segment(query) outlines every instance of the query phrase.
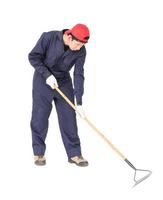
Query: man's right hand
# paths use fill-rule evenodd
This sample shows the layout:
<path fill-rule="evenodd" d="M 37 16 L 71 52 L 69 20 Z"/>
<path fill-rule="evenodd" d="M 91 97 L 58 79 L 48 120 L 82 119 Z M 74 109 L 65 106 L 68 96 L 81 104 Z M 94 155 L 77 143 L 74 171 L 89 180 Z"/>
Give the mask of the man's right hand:
<path fill-rule="evenodd" d="M 46 84 L 48 85 L 53 89 L 55 89 L 55 86 L 59 87 L 58 86 L 57 81 L 55 77 L 52 75 L 50 75 L 46 80 Z"/>

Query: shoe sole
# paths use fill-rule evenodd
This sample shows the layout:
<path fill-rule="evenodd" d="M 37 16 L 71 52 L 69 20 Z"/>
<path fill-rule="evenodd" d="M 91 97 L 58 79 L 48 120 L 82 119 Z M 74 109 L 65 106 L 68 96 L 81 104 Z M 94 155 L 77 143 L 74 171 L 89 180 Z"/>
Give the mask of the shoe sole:
<path fill-rule="evenodd" d="M 43 166 L 46 165 L 46 161 L 35 161 L 35 165 L 39 166 Z"/>

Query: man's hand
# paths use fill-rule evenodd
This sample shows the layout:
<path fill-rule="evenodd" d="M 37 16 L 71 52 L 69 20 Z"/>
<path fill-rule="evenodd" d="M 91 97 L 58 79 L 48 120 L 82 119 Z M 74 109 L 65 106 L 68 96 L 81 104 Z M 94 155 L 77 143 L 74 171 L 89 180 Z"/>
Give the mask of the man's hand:
<path fill-rule="evenodd" d="M 81 105 L 77 105 L 76 108 L 77 115 L 78 113 L 80 117 L 84 119 L 86 117 L 85 114 L 85 113 L 82 106 Z"/>
<path fill-rule="evenodd" d="M 52 75 L 50 75 L 46 80 L 46 84 L 49 85 L 52 89 L 56 88 L 53 86 L 56 85 L 58 87 L 57 81 L 55 77 Z"/>

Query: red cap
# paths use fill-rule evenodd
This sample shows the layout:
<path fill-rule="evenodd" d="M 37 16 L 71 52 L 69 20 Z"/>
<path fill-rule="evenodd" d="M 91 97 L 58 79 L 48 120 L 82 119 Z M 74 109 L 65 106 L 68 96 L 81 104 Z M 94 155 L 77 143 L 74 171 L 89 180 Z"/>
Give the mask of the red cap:
<path fill-rule="evenodd" d="M 89 30 L 87 26 L 83 24 L 79 24 L 75 25 L 71 30 L 70 28 L 67 32 L 66 30 L 66 34 L 67 34 L 71 33 L 74 37 L 82 42 L 87 43 L 90 36 L 90 34 Z"/>

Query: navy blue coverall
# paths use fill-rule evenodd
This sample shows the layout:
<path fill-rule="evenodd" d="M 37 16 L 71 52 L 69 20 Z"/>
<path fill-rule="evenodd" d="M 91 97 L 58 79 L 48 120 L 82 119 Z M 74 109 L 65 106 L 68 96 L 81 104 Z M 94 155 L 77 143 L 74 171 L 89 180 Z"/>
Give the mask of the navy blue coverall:
<path fill-rule="evenodd" d="M 50 75 L 54 75 L 57 80 L 59 87 L 66 96 L 74 103 L 74 94 L 78 105 L 82 105 L 82 97 L 84 89 L 84 71 L 83 67 L 85 62 L 86 52 L 85 45 L 79 51 L 73 51 L 69 49 L 65 51 L 64 47 L 63 36 L 63 31 L 52 31 L 43 33 L 35 46 L 29 54 L 29 60 L 31 64 L 35 69 L 33 80 L 33 103 L 31 123 L 32 137 L 32 143 L 34 155 L 44 155 L 46 147 L 45 141 L 48 129 L 48 121 L 52 108 L 52 101 L 54 100 L 55 105 L 58 117 L 59 125 L 63 142 L 65 147 L 68 158 L 75 156 L 81 156 L 81 151 L 80 140 L 78 134 L 76 118 L 76 113 L 60 95 L 48 85 L 46 84 L 46 80 Z M 69 71 L 74 65 L 74 69 L 73 78 L 74 87 L 73 89 L 72 80 Z"/>

